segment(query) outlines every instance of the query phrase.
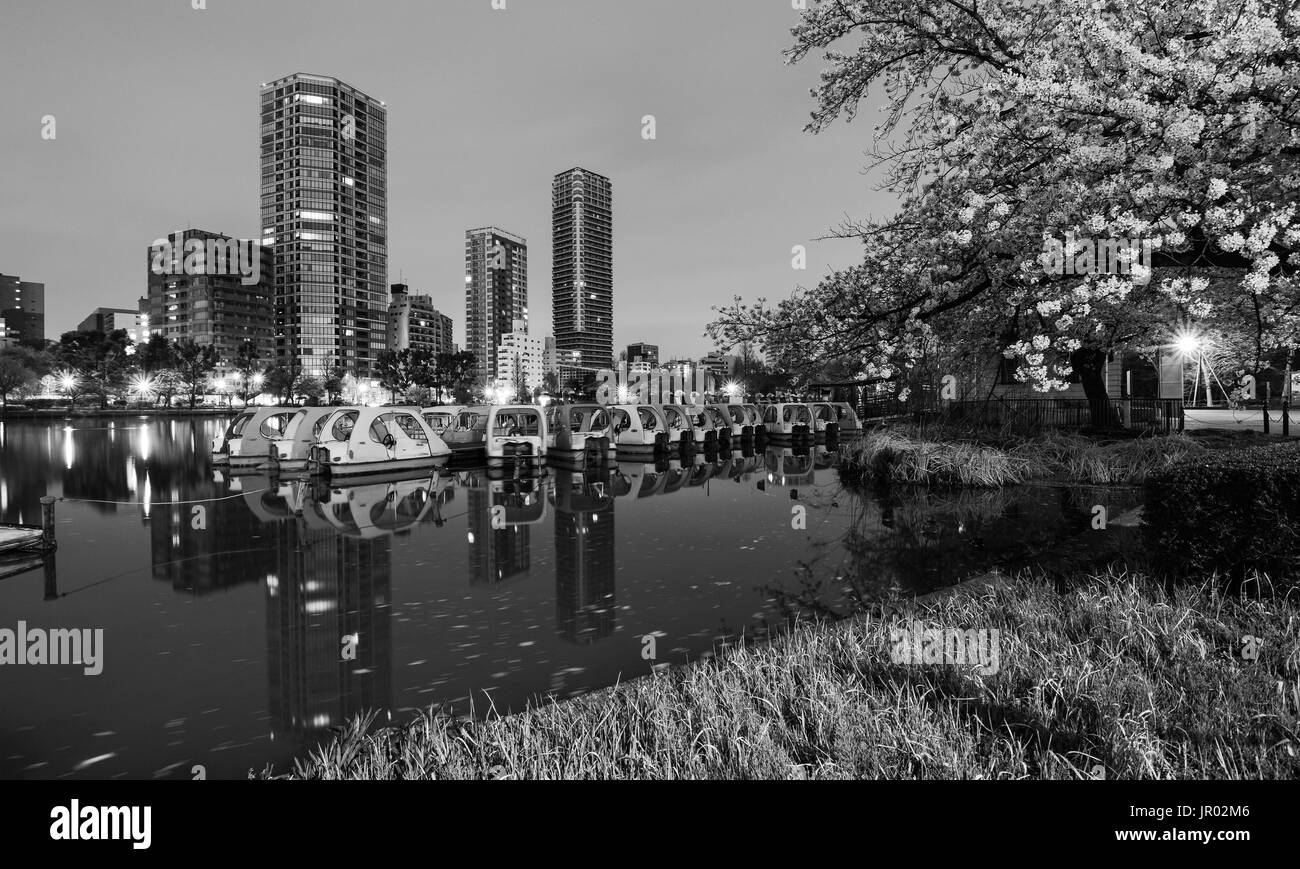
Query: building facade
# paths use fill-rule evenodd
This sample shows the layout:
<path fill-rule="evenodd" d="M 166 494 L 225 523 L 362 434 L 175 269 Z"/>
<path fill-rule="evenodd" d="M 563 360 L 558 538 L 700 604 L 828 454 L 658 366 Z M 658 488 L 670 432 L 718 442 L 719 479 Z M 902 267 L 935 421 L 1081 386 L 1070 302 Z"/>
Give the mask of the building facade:
<path fill-rule="evenodd" d="M 523 385 L 527 390 L 542 389 L 548 368 L 547 348 L 549 340 L 530 336 L 523 321 L 516 321 L 514 330 L 503 336 L 496 352 L 496 382 L 512 386 Z M 518 399 L 525 397 L 517 394 Z"/>
<path fill-rule="evenodd" d="M 524 334 L 528 328 L 527 246 L 524 238 L 494 227 L 467 230 L 465 239 L 466 349 L 476 357 L 475 380 L 488 381 L 496 376 L 498 368 L 497 350 L 504 336 L 516 330 L 516 324 L 522 321 Z"/>
<path fill-rule="evenodd" d="M 45 340 L 45 287 L 43 283 L 22 281 L 20 277 L 0 273 L 0 319 L 3 323 L 4 340 L 8 344 L 15 344 L 21 340 Z"/>
<path fill-rule="evenodd" d="M 132 341 L 139 342 L 147 340 L 148 336 L 141 328 L 142 322 L 140 310 L 108 308 L 101 307 L 96 309 L 79 323 L 76 331 L 85 332 L 100 332 L 106 334 L 120 329 L 126 330 Z"/>
<path fill-rule="evenodd" d="M 630 366 L 639 363 L 647 363 L 651 369 L 659 366 L 659 346 L 641 342 L 629 345 L 626 350 L 626 360 Z"/>
<path fill-rule="evenodd" d="M 217 347 L 222 374 L 231 369 L 243 343 L 251 342 L 258 352 L 258 358 L 269 363 L 273 360 L 272 251 L 252 240 L 242 240 L 200 229 L 188 229 L 157 241 L 148 250 L 147 295 L 139 313 L 142 340 L 158 334 L 172 341 L 187 339 Z M 237 262 L 229 254 L 232 242 L 243 246 Z M 256 263 L 245 262 L 248 256 L 256 257 Z"/>
<path fill-rule="evenodd" d="M 608 178 L 581 168 L 573 168 L 555 176 L 552 189 L 553 225 L 553 319 L 561 376 L 567 378 L 585 370 L 590 371 L 609 367 L 613 360 L 613 248 L 612 183 Z"/>
<path fill-rule="evenodd" d="M 452 318 L 441 313 L 434 307 L 431 296 L 410 294 L 408 285 L 395 283 L 391 288 L 391 293 L 388 311 L 388 350 L 410 349 L 427 351 L 435 355 L 453 352 Z"/>
<path fill-rule="evenodd" d="M 278 363 L 318 377 L 337 364 L 359 377 L 371 376 L 378 354 L 388 347 L 386 104 L 335 78 L 299 73 L 261 85 L 261 211 L 263 244 L 274 252 L 275 356 Z"/>

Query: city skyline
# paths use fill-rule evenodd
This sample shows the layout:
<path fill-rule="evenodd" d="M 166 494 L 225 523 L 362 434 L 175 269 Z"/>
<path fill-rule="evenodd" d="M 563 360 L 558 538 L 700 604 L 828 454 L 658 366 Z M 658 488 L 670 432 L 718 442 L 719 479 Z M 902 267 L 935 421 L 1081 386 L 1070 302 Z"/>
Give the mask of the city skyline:
<path fill-rule="evenodd" d="M 641 339 L 660 344 L 666 356 L 703 355 L 713 344 L 701 334 L 714 306 L 754 291 L 776 299 L 859 257 L 853 241 L 813 242 L 872 197 L 869 182 L 847 187 L 837 180 L 861 164 L 856 130 L 812 136 L 799 129 L 813 75 L 792 73 L 780 60 L 797 14 L 781 7 L 731 10 L 673 1 L 652 10 L 584 2 L 545 12 L 525 6 L 441 9 L 401 2 L 378 6 L 359 29 L 335 2 L 270 8 L 235 0 L 208 10 L 86 7 L 66 33 L 51 34 L 36 6 L 7 10 L 0 70 L 14 77 L 36 60 L 53 71 L 39 86 L 0 94 L 6 116 L 32 119 L 0 131 L 10 162 L 0 171 L 18 209 L 3 209 L 3 269 L 46 284 L 51 300 L 46 333 L 54 339 L 95 307 L 131 307 L 143 293 L 137 251 L 156 237 L 159 226 L 221 227 L 235 237 L 259 238 L 249 95 L 258 84 L 298 71 L 335 77 L 386 101 L 390 117 L 388 280 L 420 287 L 443 312 L 461 310 L 464 227 L 498 224 L 534 240 L 530 264 L 538 275 L 550 274 L 550 183 L 555 173 L 580 164 L 613 179 L 620 191 L 615 348 Z M 101 78 L 149 96 L 138 105 L 104 105 L 68 77 L 90 50 Z M 570 32 L 608 34 L 579 61 L 550 58 L 538 46 Z M 533 294 L 529 331 L 554 334 L 550 293 Z M 112 51 L 81 44 L 84 36 L 109 29 L 123 36 Z M 468 46 L 483 38 L 499 46 L 502 62 L 485 64 Z M 749 71 L 743 79 L 722 71 L 707 56 L 712 47 Z M 791 246 L 808 245 L 808 271 L 790 269 Z M 42 140 L 40 120 L 47 114 L 57 118 L 57 139 Z M 199 124 L 205 135 L 181 140 L 170 132 Z M 646 114 L 657 120 L 656 139 L 641 138 Z M 274 33 L 296 30 L 301 38 L 285 45 Z M 467 89 L 456 70 L 473 70 L 475 86 Z M 246 33 L 249 14 L 265 25 Z M 586 75 L 587 63 L 601 66 L 602 76 Z M 466 344 L 463 324 L 457 322 L 457 343 Z M 735 29 L 753 37 L 733 41 Z"/>

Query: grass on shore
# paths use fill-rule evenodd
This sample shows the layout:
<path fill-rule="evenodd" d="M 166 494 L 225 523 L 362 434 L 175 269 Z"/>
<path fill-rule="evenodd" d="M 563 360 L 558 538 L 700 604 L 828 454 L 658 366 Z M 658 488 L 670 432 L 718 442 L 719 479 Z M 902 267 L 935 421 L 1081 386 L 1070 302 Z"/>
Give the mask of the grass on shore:
<path fill-rule="evenodd" d="M 706 661 L 661 672 L 563 703 L 545 702 L 516 715 L 469 722 L 445 715 L 422 715 L 406 725 L 367 732 L 369 722 L 357 721 L 282 777 L 338 779 L 1019 778 L 1179 778 L 1294 778 L 1300 776 L 1300 639 L 1300 603 L 1281 599 L 1263 601 L 1226 597 L 1206 588 L 1181 587 L 1172 593 L 1144 579 L 1114 574 L 1087 579 L 1064 594 L 1042 579 L 1004 584 L 996 589 L 968 588 L 914 606 L 907 616 L 937 627 L 1000 630 L 1000 670 L 981 676 L 970 666 L 892 664 L 889 621 L 878 615 L 827 625 L 806 623 L 768 645 L 743 647 Z M 1261 639 L 1254 661 L 1240 655 L 1247 635 Z"/>
<path fill-rule="evenodd" d="M 858 473 L 871 481 L 992 487 L 1049 479 L 1103 485 L 1142 483 L 1150 473 L 1189 455 L 1205 451 L 1206 447 L 1189 437 L 1176 435 L 1104 442 L 1073 434 L 1050 432 L 1033 438 L 1001 439 L 995 443 L 949 438 L 940 433 L 921 436 L 906 430 L 878 429 L 847 445 L 841 467 L 851 474 Z"/>

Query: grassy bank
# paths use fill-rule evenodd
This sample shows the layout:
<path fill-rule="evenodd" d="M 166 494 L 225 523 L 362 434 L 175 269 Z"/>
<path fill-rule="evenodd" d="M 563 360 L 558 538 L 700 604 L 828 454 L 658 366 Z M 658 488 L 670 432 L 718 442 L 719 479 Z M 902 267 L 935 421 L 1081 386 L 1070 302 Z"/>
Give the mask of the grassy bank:
<path fill-rule="evenodd" d="M 999 630 L 998 672 L 980 676 L 972 666 L 892 664 L 890 622 L 879 614 L 830 625 L 807 624 L 768 645 L 737 649 L 711 660 L 641 678 L 561 704 L 548 701 L 519 714 L 476 721 L 424 714 L 407 725 L 368 732 L 360 722 L 294 767 L 295 778 L 893 778 L 1084 778 L 1243 778 L 1300 776 L 1300 639 L 1300 603 L 1279 599 L 1263 602 L 1221 597 L 1211 590 L 1184 587 L 1169 595 L 1160 585 L 1118 574 L 1089 578 L 1063 593 L 1042 580 L 1007 583 L 990 591 L 977 586 L 913 605 L 907 616 L 935 627 Z M 1240 656 L 1246 636 L 1261 638 L 1257 660 Z"/>
<path fill-rule="evenodd" d="M 1206 451 L 1207 447 L 1196 439 L 1181 435 L 1102 441 L 1074 434 L 1050 433 L 1031 438 L 998 438 L 991 441 L 928 432 L 923 436 L 908 430 L 878 429 L 845 446 L 841 469 L 872 481 L 993 487 L 1035 480 L 1056 480 L 1102 485 L 1142 483 L 1149 474 L 1184 457 Z"/>

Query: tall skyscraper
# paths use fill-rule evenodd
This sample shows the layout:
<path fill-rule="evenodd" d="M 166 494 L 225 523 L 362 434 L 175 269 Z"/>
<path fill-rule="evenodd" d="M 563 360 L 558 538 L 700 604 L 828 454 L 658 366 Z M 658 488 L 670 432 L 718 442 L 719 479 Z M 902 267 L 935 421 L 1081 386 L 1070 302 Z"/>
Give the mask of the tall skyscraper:
<path fill-rule="evenodd" d="M 377 355 L 387 347 L 387 245 L 386 104 L 335 78 L 298 73 L 261 86 L 261 207 L 263 243 L 274 251 L 275 349 L 277 363 L 321 376 L 336 362 L 361 378 L 371 375 Z"/>
<path fill-rule="evenodd" d="M 516 321 L 522 321 L 527 333 L 528 313 L 527 265 L 527 244 L 524 238 L 494 227 L 467 230 L 465 245 L 466 323 L 467 350 L 476 356 L 475 377 L 476 381 L 487 381 L 496 377 L 498 366 L 497 352 L 503 336 L 513 331 Z"/>
<path fill-rule="evenodd" d="M 232 370 L 242 345 L 251 341 L 262 364 L 274 362 L 273 337 L 274 320 L 271 291 L 272 252 L 253 240 L 242 240 L 200 229 L 187 229 L 158 240 L 148 250 L 147 303 L 138 316 L 142 331 L 148 332 L 137 340 L 148 340 L 149 335 L 161 335 L 172 341 L 186 339 L 218 348 L 221 373 Z M 126 328 L 116 316 L 108 323 L 115 328 Z"/>
<path fill-rule="evenodd" d="M 609 368 L 613 359 L 613 264 L 612 185 L 610 179 L 580 167 L 557 174 L 553 183 L 553 321 L 562 379 L 567 379 L 582 369 Z"/>
<path fill-rule="evenodd" d="M 22 281 L 20 277 L 0 274 L 0 321 L 3 321 L 5 341 L 10 344 L 23 340 L 45 338 L 45 288 L 43 283 Z"/>

